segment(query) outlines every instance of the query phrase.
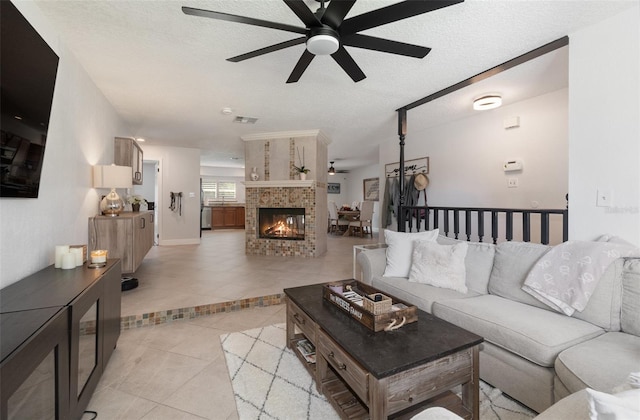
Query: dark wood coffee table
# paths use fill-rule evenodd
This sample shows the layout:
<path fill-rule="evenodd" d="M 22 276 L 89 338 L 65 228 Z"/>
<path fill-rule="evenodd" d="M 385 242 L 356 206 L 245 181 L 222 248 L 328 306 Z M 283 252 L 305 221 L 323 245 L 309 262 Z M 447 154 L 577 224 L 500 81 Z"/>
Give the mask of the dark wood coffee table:
<path fill-rule="evenodd" d="M 318 390 L 325 395 L 343 419 L 365 419 L 408 418 L 431 405 L 444 407 L 465 418 L 479 419 L 479 381 L 478 354 L 483 338 L 422 311 L 418 311 L 418 321 L 391 332 L 373 332 L 322 298 L 322 284 L 284 289 L 287 299 L 287 345 L 296 353 L 315 379 Z M 305 338 L 316 346 L 316 363 L 308 363 L 297 350 L 296 342 Z M 461 398 L 450 390 L 459 385 L 463 386 Z"/>

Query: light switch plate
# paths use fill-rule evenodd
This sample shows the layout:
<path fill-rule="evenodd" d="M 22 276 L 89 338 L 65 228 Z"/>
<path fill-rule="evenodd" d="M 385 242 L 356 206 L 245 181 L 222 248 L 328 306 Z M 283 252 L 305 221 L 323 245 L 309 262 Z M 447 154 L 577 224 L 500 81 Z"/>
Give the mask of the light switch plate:
<path fill-rule="evenodd" d="M 508 188 L 517 188 L 518 186 L 518 178 L 509 178 L 507 179 L 508 183 L 507 184 Z"/>

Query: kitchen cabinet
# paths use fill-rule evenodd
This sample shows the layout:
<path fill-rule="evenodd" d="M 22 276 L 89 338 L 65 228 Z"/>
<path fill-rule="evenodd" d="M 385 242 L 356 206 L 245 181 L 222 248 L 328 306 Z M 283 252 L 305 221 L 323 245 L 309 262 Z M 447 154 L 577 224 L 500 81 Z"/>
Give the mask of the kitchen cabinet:
<path fill-rule="evenodd" d="M 114 164 L 121 166 L 128 166 L 132 168 L 132 183 L 135 185 L 143 185 L 143 152 L 139 144 L 134 139 L 128 138 L 122 138 L 116 137 L 114 147 Z"/>
<path fill-rule="evenodd" d="M 211 211 L 212 215 L 212 229 L 231 228 L 239 228 L 243 229 L 245 226 L 245 208 L 241 206 L 213 206 Z"/>
<path fill-rule="evenodd" d="M 109 258 L 120 258 L 122 262 L 122 273 L 134 273 L 154 243 L 154 227 L 153 218 L 154 214 L 151 210 L 141 212 L 122 212 L 118 217 L 102 216 L 89 217 L 89 251 L 97 249 L 107 249 Z"/>

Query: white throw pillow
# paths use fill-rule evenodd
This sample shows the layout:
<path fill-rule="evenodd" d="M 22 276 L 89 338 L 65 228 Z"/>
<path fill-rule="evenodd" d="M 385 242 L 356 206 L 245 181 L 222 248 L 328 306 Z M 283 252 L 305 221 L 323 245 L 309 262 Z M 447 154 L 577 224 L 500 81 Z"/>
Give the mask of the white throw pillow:
<path fill-rule="evenodd" d="M 409 281 L 427 284 L 438 287 L 451 289 L 466 294 L 468 290 L 466 286 L 466 277 L 465 258 L 467 253 L 468 245 L 465 241 L 454 245 L 441 245 L 435 242 L 423 241 L 416 241 L 414 246 L 413 255 L 413 262 L 410 270 Z"/>
<path fill-rule="evenodd" d="M 384 230 L 385 242 L 388 246 L 386 253 L 386 268 L 383 277 L 408 277 L 411 265 L 414 241 L 421 240 L 435 242 L 438 236 L 439 230 L 435 229 L 436 230 L 413 233 L 399 232 L 388 230 Z"/>
<path fill-rule="evenodd" d="M 619 393 L 614 395 L 596 391 L 592 389 L 586 388 L 589 404 L 589 412 L 591 420 L 605 419 L 610 420 L 618 420 L 635 419 L 640 418 L 640 389 L 636 389 Z"/>

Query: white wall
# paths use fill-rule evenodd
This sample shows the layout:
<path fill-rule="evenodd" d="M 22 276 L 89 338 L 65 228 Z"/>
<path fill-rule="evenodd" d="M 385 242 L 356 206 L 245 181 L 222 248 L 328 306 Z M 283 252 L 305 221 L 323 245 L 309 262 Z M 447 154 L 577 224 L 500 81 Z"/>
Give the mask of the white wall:
<path fill-rule="evenodd" d="M 200 244 L 200 153 L 198 149 L 146 145 L 142 145 L 145 160 L 159 161 L 158 190 L 159 196 L 157 201 L 159 233 L 159 245 L 173 245 Z M 173 211 L 169 209 L 171 203 L 170 192 L 182 192 L 182 215 L 177 211 Z"/>
<path fill-rule="evenodd" d="M 479 112 L 472 117 L 456 121 L 419 132 L 411 131 L 411 112 L 408 113 L 408 130 L 405 149 L 405 160 L 428 156 L 430 167 L 429 176 L 430 183 L 426 190 L 429 205 L 438 206 L 517 208 L 564 209 L 566 205 L 565 195 L 568 191 L 568 172 L 567 168 L 568 150 L 568 92 L 566 88 L 558 91 L 492 110 Z M 392 139 L 380 147 L 381 175 L 385 164 L 399 161 L 398 139 Z M 525 168 L 520 172 L 505 173 L 502 166 L 505 160 L 522 159 Z M 503 129 L 504 119 L 514 116 L 520 117 L 520 128 Z M 507 178 L 518 178 L 518 188 L 507 188 Z M 395 222 L 390 228 L 395 229 Z"/>
<path fill-rule="evenodd" d="M 640 39 L 640 6 L 636 6 L 623 13 L 570 35 L 569 108 L 569 156 L 570 238 L 589 240 L 606 233 L 619 236 L 640 246 Z M 610 190 L 613 196 L 612 208 L 596 207 L 597 189 Z"/>
<path fill-rule="evenodd" d="M 19 2 L 15 5 L 60 57 L 38 199 L 0 199 L 0 287 L 6 286 L 53 263 L 55 244 L 88 244 L 88 217 L 98 214 L 99 192 L 92 188 L 92 165 L 113 163 L 113 137 L 130 132 L 105 97 L 97 88 L 81 66 L 52 29 L 37 6 L 30 2 Z"/>

